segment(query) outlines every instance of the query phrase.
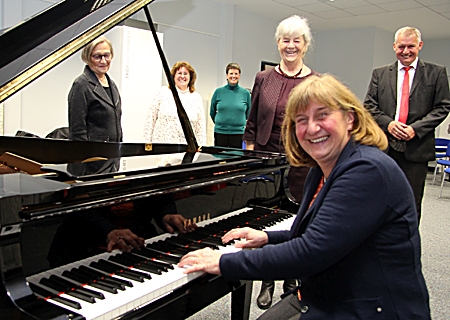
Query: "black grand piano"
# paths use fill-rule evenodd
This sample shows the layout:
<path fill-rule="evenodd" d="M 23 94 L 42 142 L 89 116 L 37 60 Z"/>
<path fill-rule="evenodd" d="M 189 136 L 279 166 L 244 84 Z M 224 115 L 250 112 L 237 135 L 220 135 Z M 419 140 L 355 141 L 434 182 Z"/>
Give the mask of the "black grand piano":
<path fill-rule="evenodd" d="M 251 226 L 262 229 L 275 228 L 293 216 L 285 208 L 286 199 L 284 177 L 287 166 L 285 155 L 225 148 L 198 146 L 186 115 L 175 90 L 174 97 L 186 139 L 186 145 L 88 142 L 11 136 L 0 136 L 0 163 L 5 173 L 0 174 L 0 269 L 1 279 L 0 306 L 2 319 L 185 319 L 230 292 L 232 296 L 231 319 L 248 319 L 252 282 L 227 282 L 220 276 L 201 274 L 184 275 L 176 265 L 179 258 L 188 251 L 207 246 L 226 252 L 234 250 L 232 246 L 221 246 L 220 236 L 229 229 L 241 226 Z M 58 3 L 0 35 L 0 102 L 4 101 L 99 36 L 140 10 L 144 11 L 155 39 L 168 80 L 173 81 L 155 32 L 148 7 L 152 0 L 66 0 Z M 114 224 L 118 228 L 129 228 L 147 240 L 145 248 L 127 253 L 117 250 L 106 253 L 102 223 Z M 168 207 L 195 222 L 200 227 L 191 234 L 146 234 L 155 228 L 152 219 Z M 127 167 L 111 170 L 111 162 L 116 162 L 126 159 Z M 172 159 L 166 165 L 153 165 L 155 157 Z"/>

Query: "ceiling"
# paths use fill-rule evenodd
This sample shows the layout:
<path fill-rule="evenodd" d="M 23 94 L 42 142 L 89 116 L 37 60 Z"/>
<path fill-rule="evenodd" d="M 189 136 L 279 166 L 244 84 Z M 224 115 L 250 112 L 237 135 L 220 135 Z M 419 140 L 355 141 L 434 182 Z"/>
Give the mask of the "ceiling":
<path fill-rule="evenodd" d="M 281 20 L 291 15 L 296 14 L 307 18 L 313 31 L 317 31 L 366 27 L 374 26 L 390 32 L 394 34 L 397 29 L 407 25 L 415 27 L 421 31 L 423 40 L 434 39 L 450 38 L 450 0 L 322 0 L 216 0 L 220 2 L 233 4 L 237 7 L 251 12 L 277 20 Z"/>

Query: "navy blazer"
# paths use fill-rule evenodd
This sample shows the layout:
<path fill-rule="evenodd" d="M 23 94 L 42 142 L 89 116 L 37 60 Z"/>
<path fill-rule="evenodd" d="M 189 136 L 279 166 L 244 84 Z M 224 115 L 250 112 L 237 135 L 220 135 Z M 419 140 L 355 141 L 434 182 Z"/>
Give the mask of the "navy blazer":
<path fill-rule="evenodd" d="M 407 160 L 417 162 L 423 162 L 430 161 L 435 159 L 435 129 L 447 116 L 450 110 L 450 95 L 447 75 L 445 67 L 426 62 L 419 59 L 410 92 L 409 111 L 406 124 L 410 125 L 415 130 L 416 136 L 406 143 L 406 150 L 404 154 Z M 397 87 L 398 61 L 390 65 L 378 68 L 373 70 L 372 77 L 364 103 L 366 107 L 373 116 L 381 128 L 388 134 L 387 128 L 389 123 L 395 119 L 397 103 Z"/>
<path fill-rule="evenodd" d="M 319 167 L 312 168 L 306 181 L 304 195 L 298 214 L 290 231 L 268 232 L 269 244 L 260 249 L 252 250 L 243 250 L 237 253 L 223 255 L 220 260 L 220 271 L 227 280 L 246 279 L 300 279 L 303 310 L 302 320 L 313 319 L 430 319 L 429 297 L 421 269 L 421 251 L 415 204 L 412 191 L 403 173 L 391 158 L 377 148 L 356 144 L 350 141 L 343 150 L 336 165 L 311 206 L 309 205 L 323 175 Z"/>
<path fill-rule="evenodd" d="M 113 102 L 104 88 L 100 83 L 93 71 L 87 65 L 83 73 L 75 79 L 68 96 L 69 114 L 69 140 L 75 140 L 113 142 L 121 142 L 123 138 L 121 123 L 121 100 L 118 88 L 112 79 L 106 74 L 112 92 Z"/>

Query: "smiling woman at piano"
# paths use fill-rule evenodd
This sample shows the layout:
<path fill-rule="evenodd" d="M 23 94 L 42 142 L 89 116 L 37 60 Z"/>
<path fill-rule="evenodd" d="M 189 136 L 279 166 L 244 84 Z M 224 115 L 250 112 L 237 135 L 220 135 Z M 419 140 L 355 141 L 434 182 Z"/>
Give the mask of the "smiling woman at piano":
<path fill-rule="evenodd" d="M 101 36 L 84 47 L 82 51 L 81 58 L 86 65 L 82 74 L 76 78 L 69 93 L 68 99 L 69 111 L 69 139 L 73 140 L 113 142 L 122 142 L 121 113 L 121 99 L 117 86 L 107 73 L 114 55 L 112 44 L 106 37 Z"/>
<path fill-rule="evenodd" d="M 299 279 L 299 286 L 262 315 L 260 319 L 333 319 L 430 319 L 429 298 L 421 267 L 421 252 L 416 209 L 413 193 L 403 173 L 393 160 L 382 151 L 388 147 L 387 138 L 353 93 L 331 75 L 312 76 L 294 88 L 288 100 L 283 128 L 286 150 L 290 164 L 297 166 L 307 165 L 311 168 L 306 181 L 304 194 L 297 216 L 289 231 L 263 231 L 246 228 L 232 229 L 221 238 L 224 244 L 234 239 L 244 239 L 235 245 L 240 248 L 260 248 L 255 250 L 242 250 L 235 253 L 223 254 L 208 248 L 189 253 L 181 259 L 179 266 L 186 268 L 185 272 L 202 271 L 222 275 L 227 280 L 250 279 Z"/>

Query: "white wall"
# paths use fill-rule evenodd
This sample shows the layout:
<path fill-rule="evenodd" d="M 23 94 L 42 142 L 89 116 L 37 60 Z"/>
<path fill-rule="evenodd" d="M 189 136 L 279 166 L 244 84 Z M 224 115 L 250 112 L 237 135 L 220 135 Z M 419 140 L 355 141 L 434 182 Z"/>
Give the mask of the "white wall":
<path fill-rule="evenodd" d="M 124 26 L 118 26 L 106 33 L 106 37 L 113 43 L 114 51 L 114 56 L 108 73 L 117 85 L 121 93 L 122 103 L 122 125 L 125 142 L 143 141 L 143 130 L 150 102 L 155 92 L 161 85 L 161 79 L 162 69 L 158 54 L 150 31 Z M 4 135 L 14 135 L 19 129 L 44 137 L 56 128 L 68 126 L 68 110 L 67 97 L 74 79 L 82 73 L 85 65 L 81 60 L 80 52 L 77 53 L 45 74 L 36 81 L 27 86 L 4 103 Z M 159 34 L 159 40 L 162 44 L 163 36 Z"/>
<path fill-rule="evenodd" d="M 252 88 L 255 76 L 260 69 L 260 65 L 262 60 L 276 63 L 280 61 L 280 56 L 277 49 L 277 45 L 275 41 L 275 30 L 279 22 L 245 11 L 235 9 L 235 20 L 233 36 L 233 56 L 231 60 L 240 64 L 242 69 L 242 73 L 240 81 L 241 86 L 247 88 Z M 224 70 L 226 63 L 221 67 Z M 224 80 L 222 85 L 226 83 Z"/>
<path fill-rule="evenodd" d="M 363 28 L 359 29 L 351 29 L 321 32 L 316 36 L 316 71 L 323 73 L 330 73 L 336 76 L 350 87 L 359 98 L 363 99 L 367 90 L 368 76 L 373 68 L 374 31 L 373 28 Z M 367 75 L 363 79 L 362 75 Z"/>
<path fill-rule="evenodd" d="M 26 131 L 44 137 L 53 130 L 59 127 L 67 126 L 67 97 L 73 81 L 82 71 L 83 66 L 79 54 L 76 54 L 63 63 L 57 66 L 50 71 L 39 78 L 39 80 L 33 82 L 4 102 L 4 135 L 13 135 L 19 130 Z"/>

